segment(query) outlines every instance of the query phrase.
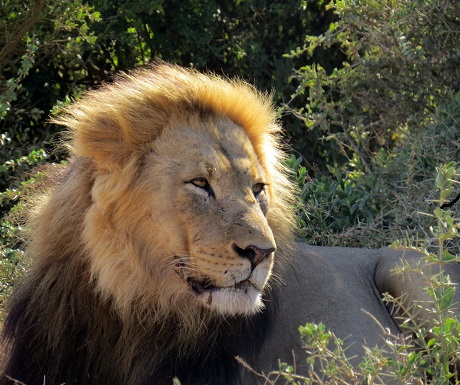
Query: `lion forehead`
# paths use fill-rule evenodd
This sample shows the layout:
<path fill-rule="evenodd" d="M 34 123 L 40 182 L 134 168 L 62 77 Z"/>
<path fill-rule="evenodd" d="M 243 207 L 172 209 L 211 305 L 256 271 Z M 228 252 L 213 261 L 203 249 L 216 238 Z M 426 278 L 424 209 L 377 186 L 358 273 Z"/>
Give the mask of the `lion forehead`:
<path fill-rule="evenodd" d="M 244 129 L 227 118 L 214 117 L 202 122 L 196 122 L 164 131 L 152 144 L 151 150 L 159 158 L 163 158 L 168 167 L 173 169 L 169 175 L 176 173 L 189 175 L 184 180 L 200 176 L 214 179 L 225 178 L 231 176 L 240 176 L 246 179 L 264 179 L 270 171 L 264 169 L 248 136 Z"/>

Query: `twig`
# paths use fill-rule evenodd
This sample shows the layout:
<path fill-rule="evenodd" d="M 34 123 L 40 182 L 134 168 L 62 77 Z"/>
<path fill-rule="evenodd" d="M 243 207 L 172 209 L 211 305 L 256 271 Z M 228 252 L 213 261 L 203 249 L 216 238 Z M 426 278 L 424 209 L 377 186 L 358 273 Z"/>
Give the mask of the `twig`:
<path fill-rule="evenodd" d="M 39 17 L 46 4 L 46 0 L 39 0 L 35 7 L 30 11 L 26 19 L 21 27 L 18 31 L 14 33 L 14 38 L 4 44 L 6 45 L 1 49 L 0 54 L 0 67 L 4 67 L 2 64 L 8 56 L 14 51 L 31 27 L 35 24 Z"/>

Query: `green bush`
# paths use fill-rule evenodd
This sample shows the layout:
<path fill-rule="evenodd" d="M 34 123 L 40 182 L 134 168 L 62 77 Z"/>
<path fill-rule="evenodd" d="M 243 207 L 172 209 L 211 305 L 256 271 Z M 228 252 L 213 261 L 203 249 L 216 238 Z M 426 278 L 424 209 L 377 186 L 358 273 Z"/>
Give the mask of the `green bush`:
<path fill-rule="evenodd" d="M 341 50 L 346 58 L 341 65 L 329 71 L 317 62 L 300 66 L 291 80 L 299 87 L 284 108 L 305 123 L 305 131 L 315 133 L 319 139 L 313 157 L 303 148 L 304 160 L 311 178 L 302 192 L 305 208 L 301 223 L 304 237 L 312 243 L 372 247 L 384 245 L 408 235 L 415 239 L 425 239 L 424 229 L 429 228 L 432 219 L 419 213 L 431 211 L 434 205 L 432 183 L 436 167 L 460 159 L 460 144 L 458 134 L 460 127 L 460 40 L 456 38 L 460 9 L 460 3 L 454 0 L 398 1 L 365 1 L 348 0 L 329 3 L 338 18 L 323 35 L 306 37 L 305 44 L 287 56 L 297 58 L 307 54 L 312 55 L 318 50 Z"/>
<path fill-rule="evenodd" d="M 302 159 L 291 156 L 288 165 L 292 169 L 301 192 L 301 202 L 297 207 L 300 236 L 305 239 L 311 244 L 326 245 L 370 246 L 370 240 L 355 236 L 376 219 L 382 209 L 379 204 L 383 202 L 373 200 L 371 184 L 358 184 L 352 177 L 338 173 L 334 177 L 322 175 L 314 179 L 309 178 L 306 168 L 301 165 Z"/>
<path fill-rule="evenodd" d="M 427 235 L 425 230 L 433 224 L 433 219 L 421 213 L 432 211 L 436 206 L 435 191 L 432 187 L 437 166 L 455 159 L 460 159 L 460 148 L 458 138 L 460 127 L 460 93 L 451 101 L 443 106 L 432 117 L 432 121 L 412 135 L 409 134 L 396 145 L 391 154 L 381 152 L 376 155 L 373 161 L 375 172 L 367 174 L 354 168 L 347 172 L 331 166 L 329 174 L 321 175 L 313 179 L 307 176 L 307 170 L 300 166 L 301 159 L 291 158 L 290 165 L 297 174 L 297 181 L 302 191 L 303 206 L 299 209 L 301 232 L 302 236 L 311 243 L 321 245 L 337 245 L 371 247 L 381 247 L 404 237 L 410 237 L 424 242 Z M 458 242 L 450 242 L 449 247 L 459 252 L 460 246 Z"/>
<path fill-rule="evenodd" d="M 392 1 L 388 0 L 370 1 L 347 0 L 330 2 L 329 7 L 334 10 L 338 18 L 325 33 L 318 36 L 307 36 L 303 47 L 299 47 L 286 56 L 296 58 L 314 54 L 317 49 L 328 50 L 341 50 L 346 59 L 331 71 L 317 62 L 300 66 L 291 80 L 299 86 L 286 108 L 304 121 L 307 129 L 316 130 L 318 137 L 325 136 L 328 141 L 334 141 L 336 146 L 327 148 L 330 153 L 324 155 L 329 164 L 345 157 L 366 173 L 371 173 L 374 169 L 373 161 L 380 148 L 390 153 L 400 135 L 412 134 L 429 122 L 436 109 L 449 102 L 460 89 L 460 41 L 457 36 L 460 5 L 456 0 Z"/>

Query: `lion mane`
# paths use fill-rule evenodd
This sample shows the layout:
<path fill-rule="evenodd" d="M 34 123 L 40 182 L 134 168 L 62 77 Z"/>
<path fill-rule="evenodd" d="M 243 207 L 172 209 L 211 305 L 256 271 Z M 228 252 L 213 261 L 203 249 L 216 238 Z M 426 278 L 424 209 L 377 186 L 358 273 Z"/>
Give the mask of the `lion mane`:
<path fill-rule="evenodd" d="M 243 356 L 249 363 L 255 359 L 275 316 L 277 289 L 295 246 L 292 235 L 295 221 L 292 213 L 293 191 L 282 163 L 284 155 L 280 143 L 280 130 L 269 95 L 262 94 L 241 80 L 231 80 L 163 63 L 150 67 L 119 76 L 115 81 L 88 93 L 65 109 L 53 122 L 67 127 L 70 162 L 61 180 L 42 197 L 33 201 L 34 209 L 28 225 L 31 233 L 26 252 L 33 261 L 25 278 L 18 284 L 11 299 L 4 327 L 6 359 L 0 384 L 9 384 L 16 380 L 26 384 L 170 384 L 176 375 L 183 384 L 238 384 L 239 366 L 234 356 Z M 200 172 L 179 178 L 202 153 L 212 160 L 200 163 Z M 247 265 L 253 273 L 250 278 L 242 277 Z M 217 187 L 209 186 L 207 178 L 215 178 Z M 194 250 L 193 258 L 185 251 Z"/>

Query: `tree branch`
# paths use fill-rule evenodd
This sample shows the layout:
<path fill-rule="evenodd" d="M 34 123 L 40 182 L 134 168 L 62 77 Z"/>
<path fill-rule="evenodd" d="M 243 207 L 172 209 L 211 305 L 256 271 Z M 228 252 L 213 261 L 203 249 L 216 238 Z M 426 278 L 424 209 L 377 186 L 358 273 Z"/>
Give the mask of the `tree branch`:
<path fill-rule="evenodd" d="M 5 46 L 1 49 L 0 54 L 0 68 L 4 66 L 4 62 L 8 57 L 16 48 L 20 43 L 22 39 L 30 29 L 37 21 L 40 15 L 46 4 L 46 0 L 39 0 L 33 9 L 31 9 L 23 24 L 18 31 L 13 33 L 14 37 L 9 41 L 5 41 Z"/>

